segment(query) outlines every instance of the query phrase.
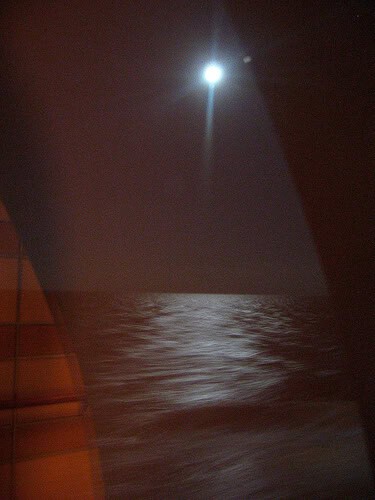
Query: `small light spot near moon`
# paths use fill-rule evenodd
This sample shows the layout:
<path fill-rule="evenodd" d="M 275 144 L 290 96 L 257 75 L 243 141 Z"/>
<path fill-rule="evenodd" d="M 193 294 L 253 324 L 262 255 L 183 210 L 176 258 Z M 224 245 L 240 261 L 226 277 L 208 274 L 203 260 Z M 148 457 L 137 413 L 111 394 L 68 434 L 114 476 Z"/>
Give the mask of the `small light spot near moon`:
<path fill-rule="evenodd" d="M 251 56 L 246 56 L 243 58 L 243 62 L 246 64 L 251 62 L 252 60 Z"/>

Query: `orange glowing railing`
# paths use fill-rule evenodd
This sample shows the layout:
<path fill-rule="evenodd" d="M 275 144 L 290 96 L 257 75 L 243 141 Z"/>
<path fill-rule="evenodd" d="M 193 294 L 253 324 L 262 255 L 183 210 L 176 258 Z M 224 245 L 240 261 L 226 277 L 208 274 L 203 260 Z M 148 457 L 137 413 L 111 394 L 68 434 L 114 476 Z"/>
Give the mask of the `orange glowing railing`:
<path fill-rule="evenodd" d="M 41 499 L 49 498 L 80 499 L 102 498 L 103 494 L 98 454 L 93 442 L 94 433 L 92 422 L 86 402 L 83 384 L 77 359 L 56 308 L 49 303 L 46 295 L 41 288 L 38 279 L 4 207 L 0 201 L 0 498 Z"/>

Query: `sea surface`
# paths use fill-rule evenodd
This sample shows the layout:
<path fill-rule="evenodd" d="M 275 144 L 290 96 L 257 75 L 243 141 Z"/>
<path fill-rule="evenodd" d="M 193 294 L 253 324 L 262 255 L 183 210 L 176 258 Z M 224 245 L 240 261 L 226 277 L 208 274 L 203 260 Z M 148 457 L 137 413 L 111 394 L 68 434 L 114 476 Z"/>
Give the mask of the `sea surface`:
<path fill-rule="evenodd" d="M 107 498 L 241 499 L 246 498 L 372 498 L 372 485 L 363 432 L 355 403 L 351 400 L 345 370 L 345 356 L 339 342 L 338 327 L 328 298 L 314 298 L 270 296 L 188 294 L 144 294 L 120 295 L 78 294 L 62 296 L 61 305 L 69 324 L 81 363 L 90 402 L 94 415 L 106 489 Z"/>

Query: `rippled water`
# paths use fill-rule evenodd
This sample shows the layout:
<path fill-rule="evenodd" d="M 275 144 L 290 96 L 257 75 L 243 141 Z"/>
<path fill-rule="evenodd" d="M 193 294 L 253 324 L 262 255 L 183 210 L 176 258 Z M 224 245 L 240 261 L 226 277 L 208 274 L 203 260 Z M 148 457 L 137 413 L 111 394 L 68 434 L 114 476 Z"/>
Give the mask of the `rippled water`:
<path fill-rule="evenodd" d="M 366 454 L 355 405 L 348 401 L 347 381 L 343 373 L 344 359 L 337 340 L 336 326 L 329 302 L 324 299 L 227 295 L 150 294 L 115 297 L 88 295 L 63 301 L 64 308 L 74 320 L 75 337 L 96 419 L 107 491 L 110 498 L 290 498 L 309 495 L 323 499 L 328 494 L 352 494 L 354 490 L 365 499 L 371 490 Z"/>

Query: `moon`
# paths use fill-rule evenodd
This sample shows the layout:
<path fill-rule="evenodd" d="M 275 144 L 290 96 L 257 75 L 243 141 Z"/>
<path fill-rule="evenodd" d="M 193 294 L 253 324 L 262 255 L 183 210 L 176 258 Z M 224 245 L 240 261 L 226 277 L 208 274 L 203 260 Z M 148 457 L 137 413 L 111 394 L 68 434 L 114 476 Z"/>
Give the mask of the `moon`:
<path fill-rule="evenodd" d="M 204 72 L 204 78 L 210 85 L 214 85 L 220 81 L 222 79 L 223 75 L 223 71 L 222 67 L 215 63 L 210 63 L 205 67 Z"/>

